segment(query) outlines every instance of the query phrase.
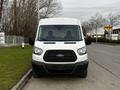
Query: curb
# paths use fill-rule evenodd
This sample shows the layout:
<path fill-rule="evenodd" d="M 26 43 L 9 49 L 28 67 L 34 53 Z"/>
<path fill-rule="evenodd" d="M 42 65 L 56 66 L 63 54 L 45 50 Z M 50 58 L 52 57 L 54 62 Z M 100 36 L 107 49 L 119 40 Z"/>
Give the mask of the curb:
<path fill-rule="evenodd" d="M 31 78 L 32 74 L 32 69 L 30 69 L 21 79 L 13 88 L 10 89 L 13 90 L 21 90 L 25 85 L 30 78 Z"/>

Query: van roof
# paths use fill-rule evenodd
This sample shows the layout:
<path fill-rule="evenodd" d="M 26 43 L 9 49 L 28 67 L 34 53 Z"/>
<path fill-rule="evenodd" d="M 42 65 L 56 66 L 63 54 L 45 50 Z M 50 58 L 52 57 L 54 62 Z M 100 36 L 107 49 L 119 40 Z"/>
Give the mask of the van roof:
<path fill-rule="evenodd" d="M 70 18 L 48 18 L 44 19 L 41 19 L 39 23 L 39 25 L 80 25 L 80 21 L 76 19 Z"/>

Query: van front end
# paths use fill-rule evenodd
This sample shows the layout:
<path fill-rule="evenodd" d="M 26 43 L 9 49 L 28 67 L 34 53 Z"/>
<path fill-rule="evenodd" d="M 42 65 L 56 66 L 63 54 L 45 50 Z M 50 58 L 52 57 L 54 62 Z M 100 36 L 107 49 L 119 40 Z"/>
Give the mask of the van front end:
<path fill-rule="evenodd" d="M 74 19 L 62 18 L 47 18 L 49 19 L 44 19 L 40 21 L 37 32 L 34 46 L 32 60 L 33 76 L 36 77 L 47 74 L 51 75 L 56 74 L 70 74 L 77 75 L 84 78 L 87 76 L 88 61 L 86 45 L 85 44 L 83 33 L 79 20 Z"/>
<path fill-rule="evenodd" d="M 33 69 L 35 76 L 40 75 L 38 76 L 47 74 L 51 75 L 56 74 L 68 74 L 77 75 L 81 77 L 85 77 L 87 76 L 88 60 L 86 47 L 79 47 L 81 46 L 85 46 L 84 41 L 76 42 L 68 42 L 73 44 L 64 44 L 67 42 L 54 42 L 54 44 L 49 44 L 48 41 L 46 45 L 46 42 L 41 42 L 37 41 L 35 44 L 34 50 L 32 58 L 32 63 Z"/>

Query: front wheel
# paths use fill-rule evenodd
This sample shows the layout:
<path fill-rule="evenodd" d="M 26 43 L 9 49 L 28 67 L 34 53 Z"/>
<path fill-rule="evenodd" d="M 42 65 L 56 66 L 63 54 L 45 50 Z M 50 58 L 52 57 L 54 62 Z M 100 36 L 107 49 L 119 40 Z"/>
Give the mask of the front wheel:
<path fill-rule="evenodd" d="M 76 76 L 79 76 L 81 78 L 86 78 L 87 76 L 87 69 L 83 70 L 79 75 Z"/>
<path fill-rule="evenodd" d="M 32 74 L 34 78 L 39 78 L 39 74 L 37 73 L 33 70 L 32 69 Z"/>

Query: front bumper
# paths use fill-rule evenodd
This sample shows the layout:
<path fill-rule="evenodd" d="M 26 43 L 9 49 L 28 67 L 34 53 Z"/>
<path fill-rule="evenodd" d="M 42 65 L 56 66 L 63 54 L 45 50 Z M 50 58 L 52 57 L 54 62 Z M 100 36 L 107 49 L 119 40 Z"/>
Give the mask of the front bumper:
<path fill-rule="evenodd" d="M 38 73 L 42 75 L 43 73 L 43 75 L 48 74 L 79 74 L 84 71 L 84 70 L 88 68 L 88 63 L 90 63 L 86 60 L 87 61 L 78 62 L 74 64 L 47 64 L 42 62 L 34 61 L 33 59 L 32 64 L 33 70 L 37 73 Z"/>

